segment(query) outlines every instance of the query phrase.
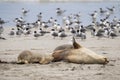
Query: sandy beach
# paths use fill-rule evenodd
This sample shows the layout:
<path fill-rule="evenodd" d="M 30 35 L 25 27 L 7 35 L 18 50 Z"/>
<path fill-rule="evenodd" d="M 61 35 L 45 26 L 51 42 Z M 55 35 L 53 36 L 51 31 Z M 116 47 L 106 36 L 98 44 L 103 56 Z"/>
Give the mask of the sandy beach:
<path fill-rule="evenodd" d="M 87 33 L 87 38 L 84 42 L 80 39 L 76 39 L 78 43 L 94 51 L 98 54 L 105 56 L 109 59 L 110 62 L 109 63 L 105 65 L 95 64 L 79 64 L 64 62 L 51 62 L 53 63 L 43 65 L 39 64 L 21 64 L 23 65 L 18 64 L 14 64 L 0 63 L 0 80 L 119 80 L 120 78 L 120 41 L 120 37 L 117 37 L 113 39 L 109 38 L 103 38 L 99 39 L 91 37 L 89 30 Z M 3 61 L 11 62 L 13 61 L 17 61 L 17 57 L 21 51 L 26 50 L 30 50 L 34 52 L 37 52 L 45 54 L 51 54 L 55 48 L 56 47 L 63 44 L 69 44 L 71 40 L 71 36 L 69 36 L 65 38 L 62 40 L 59 38 L 53 39 L 50 34 L 46 34 L 45 36 L 42 36 L 37 39 L 34 38 L 33 35 L 27 36 L 22 35 L 21 37 L 14 36 L 12 37 L 9 36 L 8 33 L 10 31 L 10 27 L 6 27 L 4 31 L 3 36 L 8 40 L 0 40 L 0 60 Z"/>

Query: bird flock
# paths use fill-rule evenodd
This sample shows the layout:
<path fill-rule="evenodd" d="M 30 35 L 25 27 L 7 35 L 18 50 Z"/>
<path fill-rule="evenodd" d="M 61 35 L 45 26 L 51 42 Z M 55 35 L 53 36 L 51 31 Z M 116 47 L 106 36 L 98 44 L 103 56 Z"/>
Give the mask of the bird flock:
<path fill-rule="evenodd" d="M 69 14 L 70 15 L 66 15 L 64 14 L 68 11 L 60 8 L 56 8 L 55 12 L 57 16 L 61 17 L 62 24 L 58 22 L 58 20 L 53 17 L 50 17 L 47 21 L 43 20 L 43 14 L 42 12 L 38 13 L 37 18 L 37 20 L 31 23 L 28 22 L 24 20 L 24 17 L 26 17 L 28 13 L 30 13 L 31 10 L 27 10 L 24 8 L 21 9 L 21 13 L 23 16 L 18 18 L 16 18 L 14 19 L 15 27 L 11 27 L 11 29 L 9 33 L 7 34 L 10 36 L 17 36 L 22 37 L 22 35 L 28 36 L 31 35 L 36 39 L 43 36 L 47 34 L 51 34 L 49 35 L 54 39 L 58 37 L 62 40 L 66 37 L 68 36 L 72 36 L 82 39 L 80 40 L 84 40 L 87 39 L 87 35 L 86 33 L 87 31 L 91 32 L 91 36 L 96 37 L 99 39 L 103 37 L 108 38 L 112 38 L 119 37 L 120 31 L 120 19 L 115 15 L 116 7 L 114 6 L 110 7 L 100 8 L 99 9 L 92 12 L 88 13 L 90 20 L 91 18 L 91 23 L 87 25 L 83 25 L 81 19 L 82 14 L 81 12 L 75 13 L 74 12 Z M 0 18 L 0 39 L 6 40 L 2 34 L 4 31 L 4 24 L 8 23 L 10 21 L 6 21 Z M 111 20 L 111 16 L 115 16 L 112 18 Z M 99 19 L 98 17 L 99 15 Z"/>

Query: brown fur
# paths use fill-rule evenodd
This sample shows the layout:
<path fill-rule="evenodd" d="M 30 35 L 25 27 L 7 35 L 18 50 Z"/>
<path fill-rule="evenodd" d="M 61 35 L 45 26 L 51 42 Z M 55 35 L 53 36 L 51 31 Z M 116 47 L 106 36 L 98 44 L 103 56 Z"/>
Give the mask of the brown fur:
<path fill-rule="evenodd" d="M 54 51 L 62 50 L 67 49 L 67 50 L 70 49 L 74 49 L 74 46 L 69 44 L 65 44 L 60 46 L 59 46 L 54 49 Z"/>
<path fill-rule="evenodd" d="M 57 61 L 64 60 L 69 62 L 78 63 L 93 64 L 104 64 L 108 63 L 108 61 L 106 57 L 99 55 L 89 49 L 86 48 L 81 46 L 77 43 L 76 42 L 75 40 L 75 46 L 73 43 L 74 48 L 72 49 L 66 49 L 54 51 L 55 52 L 51 55 L 55 58 L 54 59 L 53 61 Z"/>
<path fill-rule="evenodd" d="M 76 42 L 74 36 L 72 40 L 74 42 L 70 45 L 71 44 L 64 44 L 55 48 L 54 51 L 61 50 L 66 50 L 73 49 L 77 49 L 81 47 L 83 46 L 81 46 Z"/>
<path fill-rule="evenodd" d="M 73 40 L 73 45 L 74 49 L 77 49 L 83 47 L 76 42 L 74 36 L 72 40 Z"/>
<path fill-rule="evenodd" d="M 30 51 L 26 50 L 24 51 L 23 51 L 19 54 L 18 59 L 18 63 L 26 63 L 24 64 L 31 63 L 36 63 L 45 64 L 50 63 L 53 59 L 54 58 L 50 55 L 42 55 L 38 53 L 34 53 Z"/>

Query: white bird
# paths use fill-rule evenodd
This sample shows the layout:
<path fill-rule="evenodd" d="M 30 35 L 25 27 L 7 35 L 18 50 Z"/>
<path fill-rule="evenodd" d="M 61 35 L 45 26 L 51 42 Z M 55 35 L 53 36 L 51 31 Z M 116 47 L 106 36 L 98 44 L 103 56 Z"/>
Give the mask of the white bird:
<path fill-rule="evenodd" d="M 9 34 L 10 36 L 14 36 L 15 34 L 14 28 L 12 28 Z"/>
<path fill-rule="evenodd" d="M 28 10 L 24 10 L 26 9 L 22 8 L 22 14 L 25 15 L 30 11 Z"/>
<path fill-rule="evenodd" d="M 62 38 L 61 39 L 61 41 L 64 37 L 68 37 L 67 36 L 63 30 L 60 30 L 58 34 L 58 37 Z"/>
<path fill-rule="evenodd" d="M 36 32 L 38 31 L 34 31 L 34 36 L 36 39 L 41 36 L 44 36 L 38 33 Z"/>
<path fill-rule="evenodd" d="M 66 10 L 62 10 L 59 8 L 57 8 L 56 11 L 57 15 L 60 15 L 64 13 L 65 11 L 66 13 Z"/>
<path fill-rule="evenodd" d="M 58 33 L 54 30 L 56 29 L 52 29 L 51 32 L 51 34 L 55 40 L 55 37 L 58 37 Z"/>

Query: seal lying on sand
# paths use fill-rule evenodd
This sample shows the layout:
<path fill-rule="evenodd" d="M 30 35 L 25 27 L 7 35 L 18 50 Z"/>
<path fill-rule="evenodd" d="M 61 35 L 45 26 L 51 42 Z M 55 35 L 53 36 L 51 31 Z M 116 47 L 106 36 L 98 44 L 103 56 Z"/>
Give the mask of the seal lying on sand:
<path fill-rule="evenodd" d="M 105 57 L 101 55 L 99 55 L 89 49 L 86 48 L 80 45 L 75 41 L 74 36 L 73 39 L 73 45 L 71 45 L 67 46 L 69 45 L 65 46 L 63 45 L 59 46 L 55 49 L 53 54 L 51 55 L 54 57 L 53 61 L 61 61 L 62 60 L 75 63 L 79 63 L 92 64 L 105 64 L 109 62 L 106 57 Z M 72 46 L 74 47 L 71 47 Z"/>
<path fill-rule="evenodd" d="M 34 53 L 30 51 L 26 50 L 24 51 L 23 51 L 19 54 L 18 59 L 18 63 L 25 63 L 23 64 L 32 63 L 36 63 L 45 64 L 50 63 L 53 59 L 54 58 L 50 55 L 43 55 L 38 53 Z"/>

